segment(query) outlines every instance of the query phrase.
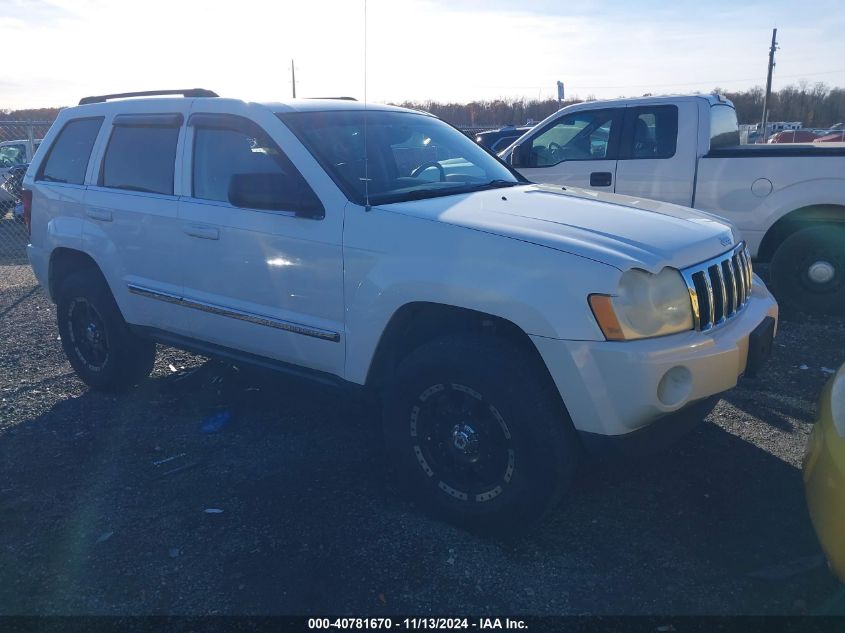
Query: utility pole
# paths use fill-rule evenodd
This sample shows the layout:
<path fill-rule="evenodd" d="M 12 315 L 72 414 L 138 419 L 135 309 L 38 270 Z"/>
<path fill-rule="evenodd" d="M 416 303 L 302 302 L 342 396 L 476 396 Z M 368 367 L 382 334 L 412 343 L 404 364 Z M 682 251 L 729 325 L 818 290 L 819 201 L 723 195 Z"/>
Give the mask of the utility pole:
<path fill-rule="evenodd" d="M 296 84 L 294 64 L 294 60 L 292 58 L 291 62 L 292 92 L 292 97 L 296 99 Z"/>
<path fill-rule="evenodd" d="M 761 132 L 764 144 L 768 139 L 768 106 L 771 95 L 771 90 L 773 70 L 775 63 L 774 59 L 776 51 L 778 47 L 776 42 L 777 28 L 773 28 L 771 47 L 770 46 L 766 90 L 763 103 L 762 126 Z"/>

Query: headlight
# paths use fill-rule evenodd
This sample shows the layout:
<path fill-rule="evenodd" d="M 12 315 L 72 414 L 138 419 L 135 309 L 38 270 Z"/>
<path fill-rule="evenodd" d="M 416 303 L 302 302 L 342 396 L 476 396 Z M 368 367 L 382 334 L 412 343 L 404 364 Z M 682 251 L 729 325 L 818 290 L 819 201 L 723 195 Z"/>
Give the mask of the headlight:
<path fill-rule="evenodd" d="M 831 414 L 835 428 L 840 437 L 845 438 L 845 364 L 838 371 L 833 381 L 830 402 Z"/>
<path fill-rule="evenodd" d="M 666 335 L 693 329 L 693 318 L 689 292 L 679 270 L 666 267 L 657 275 L 634 269 L 622 274 L 617 293 L 613 296 L 597 294 L 590 295 L 589 302 L 596 319 L 607 340 L 629 340 Z"/>

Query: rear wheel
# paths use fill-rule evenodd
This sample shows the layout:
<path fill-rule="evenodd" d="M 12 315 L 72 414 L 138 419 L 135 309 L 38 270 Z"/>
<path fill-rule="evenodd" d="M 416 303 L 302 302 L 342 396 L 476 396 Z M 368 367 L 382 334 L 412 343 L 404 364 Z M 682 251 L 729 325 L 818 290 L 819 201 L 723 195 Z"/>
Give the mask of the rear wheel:
<path fill-rule="evenodd" d="M 535 357 L 510 342 L 479 336 L 449 336 L 427 343 L 408 355 L 401 363 L 387 389 L 384 406 L 384 430 L 388 451 L 401 477 L 422 504 L 437 515 L 465 527 L 486 532 L 506 532 L 532 525 L 556 504 L 573 479 L 579 455 L 579 444 L 566 412 Z"/>
<path fill-rule="evenodd" d="M 88 271 L 71 274 L 58 290 L 57 305 L 58 325 L 65 354 L 76 372 L 85 383 L 93 388 L 106 391 L 119 391 L 127 389 L 148 375 L 153 367 L 155 356 L 155 344 L 133 335 L 124 320 L 105 281 L 95 272 Z"/>
<path fill-rule="evenodd" d="M 817 314 L 845 314 L 845 227 L 834 225 L 819 225 L 802 229 L 789 236 L 776 250 L 771 263 L 771 278 L 772 288 L 779 301 L 793 308 Z"/>

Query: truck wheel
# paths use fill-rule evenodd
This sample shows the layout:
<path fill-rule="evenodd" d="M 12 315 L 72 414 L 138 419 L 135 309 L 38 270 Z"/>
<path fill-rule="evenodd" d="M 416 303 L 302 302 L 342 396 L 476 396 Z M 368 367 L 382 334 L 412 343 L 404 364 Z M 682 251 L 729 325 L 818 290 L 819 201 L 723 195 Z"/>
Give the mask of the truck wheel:
<path fill-rule="evenodd" d="M 779 301 L 793 308 L 816 314 L 845 314 L 845 227 L 833 225 L 819 225 L 802 229 L 789 236 L 778 248 L 774 254 L 771 265 L 771 280 L 774 292 Z"/>
<path fill-rule="evenodd" d="M 127 389 L 148 375 L 153 368 L 155 356 L 155 344 L 137 337 L 130 332 L 106 283 L 98 274 L 90 272 L 81 272 L 70 275 L 60 288 L 57 299 L 57 316 L 62 345 L 69 362 L 82 380 L 90 387 L 104 391 L 121 391 Z"/>
<path fill-rule="evenodd" d="M 516 531 L 534 524 L 558 502 L 573 480 L 581 447 L 567 413 L 534 356 L 506 341 L 479 336 L 447 336 L 425 344 L 408 355 L 400 364 L 385 392 L 383 420 L 387 449 L 400 476 L 422 504 L 437 515 L 461 526 L 488 533 Z"/>

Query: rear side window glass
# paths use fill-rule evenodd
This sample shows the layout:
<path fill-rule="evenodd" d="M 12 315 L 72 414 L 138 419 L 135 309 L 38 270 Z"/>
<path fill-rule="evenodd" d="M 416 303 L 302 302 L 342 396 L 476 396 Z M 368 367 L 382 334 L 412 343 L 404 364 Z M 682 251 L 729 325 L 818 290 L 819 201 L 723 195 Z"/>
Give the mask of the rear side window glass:
<path fill-rule="evenodd" d="M 152 193 L 173 195 L 176 149 L 180 127 L 118 126 L 114 128 L 104 157 L 100 184 L 105 187 Z"/>
<path fill-rule="evenodd" d="M 711 130 L 710 149 L 715 149 L 738 146 L 740 143 L 740 137 L 737 116 L 735 109 L 726 105 L 717 105 L 711 106 L 710 115 L 710 124 Z"/>
<path fill-rule="evenodd" d="M 628 157 L 635 159 L 666 159 L 675 155 L 678 130 L 678 111 L 676 106 L 666 105 L 637 108 L 632 113 L 632 128 L 629 133 Z"/>
<path fill-rule="evenodd" d="M 50 149 L 47 157 L 36 180 L 75 184 L 83 184 L 92 149 L 103 121 L 103 117 L 72 120 L 65 125 Z"/>

